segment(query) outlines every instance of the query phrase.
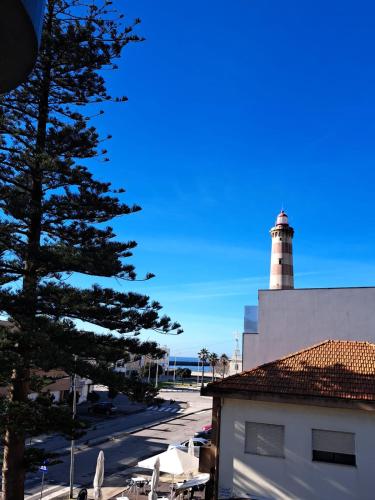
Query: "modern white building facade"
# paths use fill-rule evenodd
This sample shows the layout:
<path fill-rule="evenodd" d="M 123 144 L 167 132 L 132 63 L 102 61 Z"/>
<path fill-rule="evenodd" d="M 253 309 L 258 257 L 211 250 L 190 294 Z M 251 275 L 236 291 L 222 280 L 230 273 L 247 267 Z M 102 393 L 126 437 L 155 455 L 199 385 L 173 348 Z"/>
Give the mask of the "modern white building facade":
<path fill-rule="evenodd" d="M 259 365 L 286 355 L 327 339 L 357 340 L 375 342 L 375 287 L 359 288 L 333 288 L 278 290 L 260 290 L 258 294 L 258 306 L 245 306 L 245 314 L 243 344 L 243 369 L 247 370 Z"/>

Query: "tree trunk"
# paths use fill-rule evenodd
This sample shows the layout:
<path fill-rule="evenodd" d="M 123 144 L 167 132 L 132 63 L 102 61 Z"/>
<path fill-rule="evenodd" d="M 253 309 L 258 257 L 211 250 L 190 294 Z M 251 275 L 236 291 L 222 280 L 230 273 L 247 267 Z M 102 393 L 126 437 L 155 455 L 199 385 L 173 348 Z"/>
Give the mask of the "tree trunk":
<path fill-rule="evenodd" d="M 17 436 L 14 432 L 7 431 L 5 435 L 3 478 L 3 498 L 7 500 L 23 500 L 24 496 L 24 482 L 25 474 L 23 461 L 24 457 L 24 435 Z M 18 474 L 12 474 L 12 471 L 19 471 Z"/>
<path fill-rule="evenodd" d="M 8 428 L 5 434 L 4 443 L 2 480 L 3 496 L 3 500 L 24 500 L 24 484 L 25 474 L 24 461 L 25 437 L 22 432 L 18 433 Z M 28 393 L 28 370 L 24 370 L 18 372 L 14 371 L 13 376 L 13 381 L 10 396 L 11 401 L 26 401 Z"/>
<path fill-rule="evenodd" d="M 27 240 L 27 249 L 25 259 L 25 272 L 22 286 L 25 303 L 25 312 L 21 327 L 21 331 L 24 336 L 20 353 L 23 357 L 23 368 L 14 371 L 10 397 L 11 401 L 23 403 L 28 402 L 30 371 L 27 337 L 35 332 L 35 320 L 37 309 L 38 265 L 41 234 L 42 207 L 43 191 L 43 168 L 40 164 L 42 154 L 45 150 L 46 134 L 49 110 L 49 99 L 51 76 L 52 55 L 49 37 L 47 37 L 46 62 L 43 71 L 38 109 L 38 126 L 35 147 L 35 162 L 30 173 L 31 186 L 30 195 L 30 210 Z M 3 487 L 3 500 L 24 500 L 24 491 L 25 469 L 24 459 L 25 447 L 25 434 L 20 430 L 15 430 L 8 428 L 5 434 L 2 475 Z M 54 0 L 49 0 L 47 10 L 46 30 L 51 35 L 54 10 Z"/>

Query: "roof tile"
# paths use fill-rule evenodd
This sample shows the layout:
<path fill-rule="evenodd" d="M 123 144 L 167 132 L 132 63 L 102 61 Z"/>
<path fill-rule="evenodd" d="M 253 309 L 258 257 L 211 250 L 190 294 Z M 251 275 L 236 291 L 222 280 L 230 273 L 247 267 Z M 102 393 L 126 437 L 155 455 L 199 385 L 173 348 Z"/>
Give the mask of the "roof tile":
<path fill-rule="evenodd" d="M 228 377 L 221 381 L 208 384 L 207 391 L 216 393 L 237 392 L 251 393 L 255 392 L 316 397 L 328 397 L 354 400 L 375 401 L 375 344 L 357 341 L 328 340 L 288 356 L 247 371 Z"/>

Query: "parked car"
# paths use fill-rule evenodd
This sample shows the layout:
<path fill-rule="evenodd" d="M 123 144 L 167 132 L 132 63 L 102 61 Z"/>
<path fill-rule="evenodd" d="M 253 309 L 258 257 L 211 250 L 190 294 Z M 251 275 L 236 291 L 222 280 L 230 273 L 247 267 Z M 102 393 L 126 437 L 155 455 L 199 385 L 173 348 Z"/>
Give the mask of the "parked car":
<path fill-rule="evenodd" d="M 93 405 L 88 409 L 89 413 L 98 414 L 103 414 L 108 416 L 113 414 L 116 413 L 117 409 L 111 402 L 100 402 Z"/>
<path fill-rule="evenodd" d="M 197 432 L 194 434 L 194 438 L 203 438 L 207 440 L 211 440 L 212 434 L 212 429 L 208 430 L 204 430 Z"/>
<path fill-rule="evenodd" d="M 197 455 L 197 451 L 198 452 L 200 447 L 204 445 L 209 444 L 209 440 L 202 438 L 193 438 L 194 450 Z M 186 451 L 188 450 L 189 440 L 188 438 L 188 440 L 175 444 L 170 444 L 167 449 L 177 448 Z"/>

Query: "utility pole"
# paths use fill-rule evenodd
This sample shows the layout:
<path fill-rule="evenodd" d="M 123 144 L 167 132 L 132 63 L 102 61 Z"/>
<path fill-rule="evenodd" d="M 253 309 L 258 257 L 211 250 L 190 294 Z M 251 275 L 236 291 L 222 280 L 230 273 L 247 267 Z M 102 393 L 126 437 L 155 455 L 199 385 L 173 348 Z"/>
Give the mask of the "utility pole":
<path fill-rule="evenodd" d="M 151 368 L 152 358 L 149 358 L 148 376 L 148 383 L 150 383 L 151 375 Z"/>
<path fill-rule="evenodd" d="M 197 387 L 199 384 L 199 364 L 200 362 L 198 358 L 197 374 Z"/>
<path fill-rule="evenodd" d="M 155 384 L 155 388 L 159 387 L 158 386 L 158 369 L 159 365 L 157 361 L 156 362 L 156 371 Z"/>
<path fill-rule="evenodd" d="M 74 498 L 73 494 L 74 484 L 74 460 L 75 444 L 74 435 L 72 435 L 70 451 L 70 485 L 69 498 L 72 499 Z M 76 372 L 75 374 L 76 369 L 74 369 L 73 382 L 72 386 L 73 388 L 73 401 L 72 416 L 73 422 L 76 418 L 76 407 L 77 403 L 76 398 Z M 76 366 L 77 357 L 75 354 L 74 360 Z"/>
<path fill-rule="evenodd" d="M 173 377 L 173 381 L 175 384 L 176 374 L 176 355 L 174 358 L 174 370 Z"/>

